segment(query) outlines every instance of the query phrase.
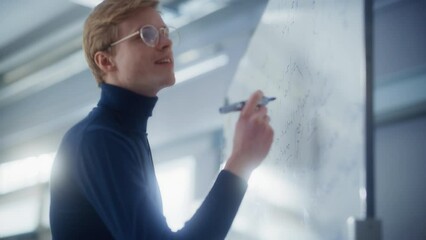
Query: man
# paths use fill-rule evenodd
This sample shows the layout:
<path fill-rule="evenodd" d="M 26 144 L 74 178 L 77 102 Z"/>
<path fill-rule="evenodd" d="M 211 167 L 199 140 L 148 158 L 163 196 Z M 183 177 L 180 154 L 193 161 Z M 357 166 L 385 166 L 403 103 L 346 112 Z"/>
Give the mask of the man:
<path fill-rule="evenodd" d="M 170 230 L 162 213 L 162 205 L 146 132 L 147 121 L 151 114 L 157 100 L 157 93 L 162 89 L 174 84 L 172 43 L 168 36 L 168 30 L 156 9 L 157 2 L 152 0 L 105 0 L 92 11 L 85 24 L 83 38 L 83 46 L 89 66 L 102 89 L 101 97 L 97 107 L 84 119 L 69 130 L 62 140 L 52 171 L 50 220 L 53 239 L 121 239 L 125 240 L 140 239 L 195 239 L 199 240 L 214 239 L 224 239 L 230 227 L 247 188 L 247 181 L 252 171 L 260 164 L 267 154 L 272 142 L 273 132 L 270 126 L 266 108 L 256 106 L 263 94 L 259 91 L 253 94 L 242 111 L 236 127 L 233 150 L 224 169 L 219 174 L 211 190 L 197 211 L 181 230 L 174 232 Z"/>

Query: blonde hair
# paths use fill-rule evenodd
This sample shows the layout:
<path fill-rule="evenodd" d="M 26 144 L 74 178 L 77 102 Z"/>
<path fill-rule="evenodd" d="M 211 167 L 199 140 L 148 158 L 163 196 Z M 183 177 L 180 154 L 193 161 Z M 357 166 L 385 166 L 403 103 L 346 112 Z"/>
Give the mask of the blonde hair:
<path fill-rule="evenodd" d="M 94 58 L 95 53 L 99 51 L 108 51 L 111 43 L 117 38 L 118 32 L 118 24 L 122 22 L 138 9 L 142 8 L 151 7 L 156 8 L 158 4 L 158 0 L 104 0 L 103 2 L 96 6 L 86 20 L 83 32 L 83 48 L 86 60 L 98 84 L 103 83 L 103 71 L 96 65 Z"/>

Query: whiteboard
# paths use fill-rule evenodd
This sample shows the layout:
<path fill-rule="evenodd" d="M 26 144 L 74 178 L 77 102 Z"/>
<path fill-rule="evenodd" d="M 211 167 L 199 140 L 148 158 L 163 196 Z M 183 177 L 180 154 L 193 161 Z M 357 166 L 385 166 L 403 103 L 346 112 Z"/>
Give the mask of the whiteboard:
<path fill-rule="evenodd" d="M 274 131 L 274 143 L 266 160 L 253 174 L 249 183 L 249 188 L 227 239 L 295 239 L 299 240 L 310 239 L 347 239 L 347 222 L 349 218 L 365 218 L 365 210 L 364 122 L 365 112 L 365 59 L 363 1 L 355 0 L 314 0 L 308 1 L 286 0 L 270 0 L 229 88 L 228 99 L 230 103 L 245 100 L 257 89 L 261 89 L 266 96 L 278 98 L 269 104 L 268 109 Z M 225 158 L 230 155 L 235 124 L 239 113 L 232 113 L 223 116 L 225 145 L 224 152 Z"/>

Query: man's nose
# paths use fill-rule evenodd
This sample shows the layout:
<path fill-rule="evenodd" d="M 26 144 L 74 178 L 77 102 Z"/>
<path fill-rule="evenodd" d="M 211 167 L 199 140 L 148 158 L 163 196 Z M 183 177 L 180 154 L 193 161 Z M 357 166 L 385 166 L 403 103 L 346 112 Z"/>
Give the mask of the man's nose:
<path fill-rule="evenodd" d="M 159 44 L 158 42 L 157 47 L 160 50 L 166 49 L 171 47 L 173 43 L 171 39 L 167 36 L 160 34 Z"/>

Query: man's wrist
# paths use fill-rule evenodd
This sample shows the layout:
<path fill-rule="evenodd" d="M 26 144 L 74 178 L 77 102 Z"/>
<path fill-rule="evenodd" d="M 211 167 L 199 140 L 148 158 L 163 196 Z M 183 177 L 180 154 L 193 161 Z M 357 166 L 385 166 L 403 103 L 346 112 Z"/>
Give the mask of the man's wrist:
<path fill-rule="evenodd" d="M 246 181 L 250 178 L 251 172 L 250 170 L 249 170 L 241 164 L 240 163 L 245 160 L 238 160 L 234 158 L 236 157 L 231 156 L 226 163 L 224 169 L 232 173 L 237 176 L 238 176 Z"/>

